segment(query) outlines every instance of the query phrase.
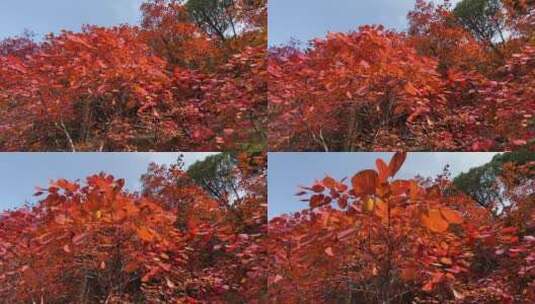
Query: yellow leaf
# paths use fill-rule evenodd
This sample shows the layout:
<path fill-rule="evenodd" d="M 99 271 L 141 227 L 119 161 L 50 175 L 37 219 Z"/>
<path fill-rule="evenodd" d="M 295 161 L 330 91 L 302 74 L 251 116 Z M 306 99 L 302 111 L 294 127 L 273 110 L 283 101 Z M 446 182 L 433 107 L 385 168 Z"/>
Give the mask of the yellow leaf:
<path fill-rule="evenodd" d="M 369 198 L 365 204 L 365 210 L 369 211 L 371 212 L 374 208 L 374 200 L 371 198 Z"/>

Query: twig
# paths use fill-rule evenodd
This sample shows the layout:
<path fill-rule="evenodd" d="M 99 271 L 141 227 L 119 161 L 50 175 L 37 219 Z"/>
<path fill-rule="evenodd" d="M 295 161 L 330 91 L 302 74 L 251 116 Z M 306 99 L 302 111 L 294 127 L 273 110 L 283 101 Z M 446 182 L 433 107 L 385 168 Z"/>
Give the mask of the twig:
<path fill-rule="evenodd" d="M 73 141 L 62 119 L 59 126 L 56 122 L 56 126 L 64 132 L 71 147 L 72 152 L 77 152 Z M 61 125 L 61 129 L 60 127 Z"/>

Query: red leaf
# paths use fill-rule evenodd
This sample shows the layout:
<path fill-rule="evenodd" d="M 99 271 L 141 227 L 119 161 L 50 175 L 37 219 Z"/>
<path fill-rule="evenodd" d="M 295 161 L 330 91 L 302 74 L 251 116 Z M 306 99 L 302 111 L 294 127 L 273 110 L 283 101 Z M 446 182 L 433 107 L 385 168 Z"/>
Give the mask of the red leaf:
<path fill-rule="evenodd" d="M 320 194 L 318 195 L 313 195 L 310 199 L 310 200 L 309 204 L 311 208 L 315 208 L 320 206 L 323 205 L 325 196 Z"/>
<path fill-rule="evenodd" d="M 322 185 L 318 184 L 316 184 L 311 188 L 312 190 L 313 191 L 317 193 L 320 193 L 324 191 L 325 189 Z"/>
<path fill-rule="evenodd" d="M 407 156 L 407 153 L 405 152 L 396 152 L 389 164 L 389 168 L 390 176 L 394 176 L 399 170 L 403 164 Z"/>
<path fill-rule="evenodd" d="M 375 193 L 378 180 L 378 175 L 376 171 L 372 170 L 364 170 L 357 174 L 352 178 L 353 191 L 357 194 L 362 194 L 367 195 Z"/>
<path fill-rule="evenodd" d="M 376 164 L 378 171 L 379 177 L 379 181 L 382 183 L 386 181 L 390 175 L 390 171 L 388 166 L 386 164 L 382 159 L 378 159 L 376 160 Z"/>
<path fill-rule="evenodd" d="M 323 180 L 322 182 L 325 187 L 332 189 L 336 187 L 336 182 L 332 177 L 326 176 Z"/>

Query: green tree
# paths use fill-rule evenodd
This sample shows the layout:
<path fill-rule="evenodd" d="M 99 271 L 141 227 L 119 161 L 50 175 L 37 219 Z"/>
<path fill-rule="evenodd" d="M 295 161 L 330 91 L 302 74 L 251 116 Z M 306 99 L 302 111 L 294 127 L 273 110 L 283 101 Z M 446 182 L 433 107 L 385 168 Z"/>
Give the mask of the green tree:
<path fill-rule="evenodd" d="M 493 42 L 498 36 L 502 42 L 505 41 L 503 32 L 505 27 L 505 20 L 502 13 L 503 7 L 500 0 L 463 0 L 457 4 L 453 11 L 454 14 L 462 26 L 472 33 L 476 39 L 488 43 L 493 49 L 497 50 Z"/>
<path fill-rule="evenodd" d="M 188 168 L 187 173 L 196 183 L 210 193 L 214 197 L 221 200 L 227 200 L 230 194 L 235 198 L 239 198 L 239 191 L 238 178 L 235 171 L 237 163 L 237 159 L 233 153 L 225 152 L 210 156 L 203 160 L 196 162 Z"/>
<path fill-rule="evenodd" d="M 188 0 L 185 5 L 189 13 L 193 19 L 207 34 L 217 37 L 223 41 L 227 40 L 229 34 L 235 37 L 237 32 L 236 25 L 237 27 L 237 17 L 235 0 Z"/>
<path fill-rule="evenodd" d="M 477 202 L 484 207 L 489 208 L 495 215 L 500 211 L 494 206 L 502 206 L 502 208 L 508 199 L 503 195 L 503 190 L 496 178 L 501 174 L 503 164 L 511 162 L 517 165 L 521 165 L 531 161 L 535 161 L 535 153 L 526 150 L 511 152 L 495 155 L 489 163 L 470 169 L 468 172 L 459 174 L 453 181 L 456 188 L 472 197 Z"/>

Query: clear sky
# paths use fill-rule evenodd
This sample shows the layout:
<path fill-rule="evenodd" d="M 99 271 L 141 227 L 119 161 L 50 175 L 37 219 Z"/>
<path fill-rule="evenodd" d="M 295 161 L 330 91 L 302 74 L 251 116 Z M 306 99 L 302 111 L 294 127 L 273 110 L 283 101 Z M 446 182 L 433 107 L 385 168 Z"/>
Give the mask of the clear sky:
<path fill-rule="evenodd" d="M 394 28 L 401 31 L 407 28 L 406 14 L 414 7 L 416 0 L 333 0 L 329 1 L 321 0 L 269 0 L 268 5 L 269 35 L 269 44 L 273 46 L 286 43 L 293 38 L 301 42 L 306 42 L 314 38 L 322 37 L 329 32 L 344 32 L 356 29 L 359 25 L 370 24 L 381 24 L 388 28 Z M 459 0 L 454 0 L 450 3 L 456 4 Z M 441 4 L 441 1 L 434 1 Z"/>
<path fill-rule="evenodd" d="M 1 22 L 0 31 L 0 39 L 15 35 L 21 34 L 25 29 L 29 29 L 37 34 L 39 38 L 50 32 L 58 33 L 62 29 L 66 29 L 78 32 L 83 24 L 88 24 L 106 26 L 115 25 L 125 23 L 138 24 L 141 16 L 139 8 L 143 0 L 28 0 L 23 1 L 17 0 L 2 0 L 0 3 L 0 18 Z"/>
<path fill-rule="evenodd" d="M 269 153 L 268 164 L 268 213 L 269 218 L 286 213 L 294 212 L 307 207 L 306 203 L 301 201 L 295 195 L 301 185 L 308 186 L 328 175 L 338 179 L 346 177 L 351 177 L 358 172 L 365 169 L 375 168 L 375 159 L 382 158 L 388 163 L 394 153 Z M 453 177 L 472 168 L 489 162 L 496 153 L 409 153 L 406 161 L 395 178 L 411 178 L 417 175 L 425 177 L 434 177 L 441 172 L 448 163 Z"/>
<path fill-rule="evenodd" d="M 175 164 L 180 153 L 0 153 L 0 211 L 21 206 L 27 201 L 33 203 L 35 199 L 34 195 L 36 186 L 46 187 L 51 180 L 62 178 L 73 180 L 79 179 L 84 182 L 87 176 L 104 172 L 113 175 L 117 178 L 126 178 L 126 188 L 132 191 L 140 190 L 140 178 L 151 162 L 162 164 Z M 184 156 L 183 160 L 186 167 L 192 164 L 197 160 L 201 160 L 214 153 L 182 153 Z"/>

